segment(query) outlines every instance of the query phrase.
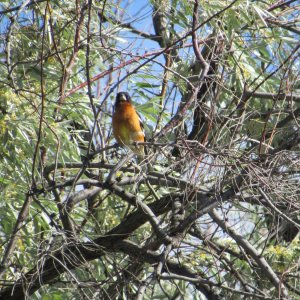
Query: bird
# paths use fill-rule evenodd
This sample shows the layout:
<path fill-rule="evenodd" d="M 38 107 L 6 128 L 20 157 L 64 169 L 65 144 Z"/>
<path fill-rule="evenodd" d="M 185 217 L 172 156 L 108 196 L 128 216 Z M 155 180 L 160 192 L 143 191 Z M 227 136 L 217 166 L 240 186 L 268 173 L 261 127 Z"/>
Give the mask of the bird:
<path fill-rule="evenodd" d="M 143 145 L 139 145 L 136 143 L 141 142 L 141 143 L 145 142 L 145 136 L 143 128 L 143 124 L 135 108 L 132 103 L 131 98 L 127 92 L 119 92 L 117 94 L 114 108 L 114 112 L 112 118 L 112 122 L 113 134 L 116 140 L 119 144 L 128 148 L 134 153 L 136 154 L 139 160 L 143 159 L 145 154 Z"/>

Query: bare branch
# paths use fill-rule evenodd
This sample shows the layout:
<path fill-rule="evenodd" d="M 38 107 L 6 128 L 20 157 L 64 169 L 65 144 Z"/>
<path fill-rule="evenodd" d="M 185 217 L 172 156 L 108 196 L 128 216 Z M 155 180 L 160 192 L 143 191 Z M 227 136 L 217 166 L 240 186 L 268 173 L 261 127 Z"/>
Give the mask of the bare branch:
<path fill-rule="evenodd" d="M 210 212 L 210 215 L 220 227 L 232 237 L 237 243 L 240 246 L 253 258 L 276 288 L 278 291 L 279 297 L 283 297 L 283 299 L 289 299 L 288 293 L 285 287 L 280 278 L 276 274 L 265 259 L 263 258 L 261 253 L 256 249 L 243 237 L 238 233 L 225 221 L 222 218 L 215 209 Z"/>

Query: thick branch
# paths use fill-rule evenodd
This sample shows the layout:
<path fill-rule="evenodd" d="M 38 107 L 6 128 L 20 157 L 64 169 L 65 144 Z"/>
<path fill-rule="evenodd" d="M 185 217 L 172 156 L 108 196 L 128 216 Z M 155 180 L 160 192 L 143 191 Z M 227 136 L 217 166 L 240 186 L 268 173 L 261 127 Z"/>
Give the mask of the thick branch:
<path fill-rule="evenodd" d="M 246 97 L 254 97 L 262 99 L 279 100 L 284 100 L 289 101 L 300 102 L 300 95 L 296 94 L 291 94 L 281 93 L 275 94 L 263 92 L 253 92 L 246 90 L 244 93 Z"/>
<path fill-rule="evenodd" d="M 121 248 L 119 242 L 130 236 L 132 232 L 148 221 L 148 216 L 140 208 L 128 216 L 123 222 L 106 234 L 96 239 L 91 243 L 86 243 L 78 244 L 70 243 L 61 249 L 53 253 L 49 257 L 45 256 L 45 261 L 38 264 L 44 267 L 40 270 L 38 266 L 30 271 L 18 281 L 14 287 L 3 290 L 0 294 L 0 300 L 16 300 L 23 299 L 25 290 L 30 295 L 40 288 L 41 286 L 50 282 L 62 273 L 80 266 L 91 260 L 99 258 L 99 256 L 106 255 L 105 251 L 122 251 L 127 254 L 125 245 L 123 243 Z M 148 205 L 152 212 L 157 216 L 171 209 L 171 206 L 173 195 L 168 195 L 153 203 Z M 181 267 L 172 264 L 170 267 L 176 273 L 184 275 Z M 130 254 L 133 256 L 139 256 L 140 249 L 137 249 Z M 153 262 L 159 262 L 161 258 L 157 255 L 157 260 Z M 145 261 L 143 255 L 142 257 L 143 261 Z M 148 262 L 151 263 L 150 259 Z"/>

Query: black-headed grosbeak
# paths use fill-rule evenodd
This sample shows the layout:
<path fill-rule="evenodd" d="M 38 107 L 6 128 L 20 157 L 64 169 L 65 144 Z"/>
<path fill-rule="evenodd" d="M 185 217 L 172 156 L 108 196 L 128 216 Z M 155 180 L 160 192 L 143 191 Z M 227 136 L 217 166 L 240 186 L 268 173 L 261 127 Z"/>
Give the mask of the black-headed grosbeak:
<path fill-rule="evenodd" d="M 112 119 L 113 133 L 115 138 L 119 144 L 127 147 L 131 149 L 134 153 L 138 155 L 138 158 L 144 158 L 144 146 L 135 144 L 133 143 L 140 142 L 145 142 L 145 135 L 143 130 L 143 126 L 139 116 L 131 102 L 131 98 L 127 92 L 121 92 L 117 94 L 116 99 L 114 111 Z"/>

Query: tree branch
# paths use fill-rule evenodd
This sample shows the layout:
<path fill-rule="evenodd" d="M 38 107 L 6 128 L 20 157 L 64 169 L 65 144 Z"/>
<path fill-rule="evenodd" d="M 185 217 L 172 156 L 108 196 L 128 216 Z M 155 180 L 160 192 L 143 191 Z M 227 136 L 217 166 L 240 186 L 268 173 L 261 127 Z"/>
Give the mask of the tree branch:
<path fill-rule="evenodd" d="M 279 298 L 283 297 L 283 299 L 289 299 L 288 293 L 284 285 L 281 281 L 268 263 L 259 251 L 251 245 L 247 240 L 233 229 L 232 226 L 225 221 L 223 219 L 214 208 L 209 214 L 217 224 L 235 240 L 237 244 L 243 248 L 256 262 L 263 272 L 268 278 L 276 288 L 278 290 Z"/>

